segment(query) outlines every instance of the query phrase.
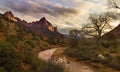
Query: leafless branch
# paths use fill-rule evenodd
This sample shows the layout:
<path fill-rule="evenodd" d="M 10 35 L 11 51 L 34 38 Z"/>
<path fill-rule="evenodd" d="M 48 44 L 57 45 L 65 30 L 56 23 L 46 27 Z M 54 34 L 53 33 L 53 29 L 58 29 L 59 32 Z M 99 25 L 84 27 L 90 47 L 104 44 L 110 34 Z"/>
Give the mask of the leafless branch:
<path fill-rule="evenodd" d="M 120 9 L 120 8 L 117 3 L 117 0 L 108 0 L 109 6 L 114 7 L 112 8 Z"/>

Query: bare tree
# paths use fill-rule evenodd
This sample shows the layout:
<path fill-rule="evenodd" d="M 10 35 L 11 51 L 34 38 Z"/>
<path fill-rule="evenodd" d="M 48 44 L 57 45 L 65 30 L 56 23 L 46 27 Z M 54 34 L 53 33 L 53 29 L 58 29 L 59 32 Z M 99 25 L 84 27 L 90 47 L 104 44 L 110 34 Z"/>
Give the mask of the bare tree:
<path fill-rule="evenodd" d="M 110 23 L 112 19 L 113 18 L 110 18 L 106 13 L 104 14 L 99 14 L 101 15 L 94 14 L 90 14 L 89 17 L 89 24 L 86 24 L 84 27 L 84 29 L 87 35 L 88 34 L 90 36 L 94 37 L 98 40 L 95 41 L 99 42 L 100 39 L 105 32 L 106 29 L 110 29 L 111 27 Z"/>
<path fill-rule="evenodd" d="M 112 8 L 120 9 L 120 0 L 108 0 L 108 5 L 111 9 Z"/>
<path fill-rule="evenodd" d="M 71 47 L 76 47 L 78 44 L 78 40 L 80 32 L 79 30 L 70 30 L 69 33 L 70 36 L 69 43 Z"/>
<path fill-rule="evenodd" d="M 77 38 L 80 32 L 79 30 L 70 30 L 69 32 L 70 36 L 75 37 L 73 38 Z"/>

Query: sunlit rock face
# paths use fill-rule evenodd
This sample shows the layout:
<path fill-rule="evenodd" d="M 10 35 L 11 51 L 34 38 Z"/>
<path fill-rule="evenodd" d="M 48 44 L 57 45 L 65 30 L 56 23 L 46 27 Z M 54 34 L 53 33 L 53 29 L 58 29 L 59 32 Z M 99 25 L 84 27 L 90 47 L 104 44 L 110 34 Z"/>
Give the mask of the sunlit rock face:
<path fill-rule="evenodd" d="M 33 22 L 29 24 L 31 28 L 37 31 L 37 32 L 41 32 L 39 33 L 45 36 L 44 37 L 56 38 L 59 39 L 65 37 L 60 33 L 58 32 L 57 27 L 53 27 L 51 23 L 44 17 L 39 20 L 40 21 Z"/>
<path fill-rule="evenodd" d="M 54 28 L 52 26 L 48 26 L 48 29 L 53 32 L 54 32 Z"/>
<path fill-rule="evenodd" d="M 45 18 L 46 17 L 44 17 L 40 19 L 39 23 L 41 26 L 41 28 L 45 28 L 53 32 L 54 32 L 54 29 L 51 23 L 48 22 Z"/>
<path fill-rule="evenodd" d="M 109 32 L 102 36 L 105 38 L 110 39 L 120 39 L 120 23 L 119 25 Z"/>
<path fill-rule="evenodd" d="M 17 22 L 16 16 L 15 18 L 13 14 L 11 11 L 8 11 L 3 14 L 3 15 L 9 19 L 13 21 Z"/>
<path fill-rule="evenodd" d="M 63 34 L 59 33 L 57 29 L 57 27 L 53 27 L 51 23 L 44 17 L 42 18 L 38 21 L 33 22 L 29 23 L 24 20 L 22 20 L 19 18 L 14 16 L 14 14 L 10 11 L 8 11 L 3 14 L 6 18 L 7 18 L 13 21 L 19 23 L 17 24 L 21 24 L 27 27 L 29 27 L 35 31 L 36 31 L 36 33 L 40 34 L 44 37 L 48 38 L 52 38 L 59 39 L 64 38 Z"/>

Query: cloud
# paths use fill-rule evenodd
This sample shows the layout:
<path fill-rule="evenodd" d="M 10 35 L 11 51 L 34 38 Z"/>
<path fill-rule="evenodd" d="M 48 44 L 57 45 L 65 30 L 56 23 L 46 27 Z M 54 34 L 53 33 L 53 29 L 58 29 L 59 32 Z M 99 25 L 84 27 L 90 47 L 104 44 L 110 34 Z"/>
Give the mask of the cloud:
<path fill-rule="evenodd" d="M 30 22 L 31 21 L 39 20 L 41 17 L 45 16 L 54 26 L 58 26 L 58 27 L 61 32 L 65 32 L 71 29 L 80 29 L 82 24 L 86 23 L 87 21 L 88 15 L 91 13 L 101 13 L 107 11 L 106 1 L 108 0 L 2 0 L 0 4 L 0 8 L 5 9 L 4 11 L 7 9 L 12 10 L 15 14 L 17 16 Z M 6 9 L 5 8 L 6 6 Z"/>
<path fill-rule="evenodd" d="M 72 13 L 76 13 L 77 12 L 73 9 L 69 8 L 67 8 L 58 3 L 53 4 L 53 3 L 46 0 L 45 1 L 41 0 L 20 0 L 22 1 L 18 0 L 4 0 L 4 5 L 11 9 L 15 11 L 20 12 L 24 14 L 27 14 L 35 17 L 38 16 L 40 15 L 38 14 L 43 14 L 41 13 L 48 14 L 54 16 L 63 15 Z"/>

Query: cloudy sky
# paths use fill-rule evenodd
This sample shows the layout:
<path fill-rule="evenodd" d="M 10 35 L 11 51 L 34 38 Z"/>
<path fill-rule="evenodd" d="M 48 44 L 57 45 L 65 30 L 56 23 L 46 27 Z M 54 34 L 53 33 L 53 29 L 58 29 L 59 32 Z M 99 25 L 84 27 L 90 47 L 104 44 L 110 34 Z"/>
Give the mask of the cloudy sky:
<path fill-rule="evenodd" d="M 103 12 L 107 10 L 107 0 L 0 0 L 0 12 L 3 13 L 6 11 L 11 11 L 15 14 L 14 15 L 29 22 L 35 21 L 40 19 L 40 18 L 44 16 L 49 21 L 54 25 L 52 26 L 57 26 L 60 31 L 64 33 L 68 31 L 70 29 L 79 29 L 81 26 L 81 24 L 85 23 L 87 20 L 88 15 L 91 13 L 99 13 Z"/>

